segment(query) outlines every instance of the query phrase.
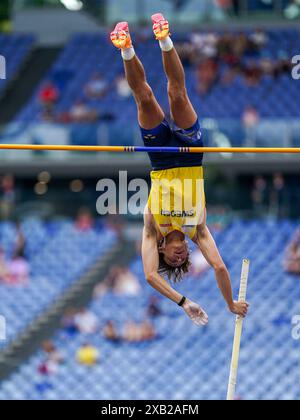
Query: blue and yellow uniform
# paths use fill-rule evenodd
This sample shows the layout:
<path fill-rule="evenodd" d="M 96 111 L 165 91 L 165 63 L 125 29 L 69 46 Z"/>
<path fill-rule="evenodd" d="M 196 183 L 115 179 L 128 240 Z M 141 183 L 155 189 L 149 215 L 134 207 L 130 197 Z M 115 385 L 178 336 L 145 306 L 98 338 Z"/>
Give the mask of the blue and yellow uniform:
<path fill-rule="evenodd" d="M 193 240 L 196 233 L 197 226 L 203 222 L 205 214 L 205 201 L 203 171 L 202 163 L 203 159 L 203 154 L 197 154 L 181 153 L 183 154 L 165 153 L 149 153 L 150 158 L 153 170 L 151 174 L 152 186 L 148 202 L 148 206 L 162 235 L 166 237 L 171 231 L 178 230 Z M 146 130 L 141 128 L 142 135 L 145 146 L 150 147 L 203 147 L 200 125 L 198 119 L 193 127 L 187 130 L 180 129 L 164 120 L 162 124 L 153 130 Z"/>

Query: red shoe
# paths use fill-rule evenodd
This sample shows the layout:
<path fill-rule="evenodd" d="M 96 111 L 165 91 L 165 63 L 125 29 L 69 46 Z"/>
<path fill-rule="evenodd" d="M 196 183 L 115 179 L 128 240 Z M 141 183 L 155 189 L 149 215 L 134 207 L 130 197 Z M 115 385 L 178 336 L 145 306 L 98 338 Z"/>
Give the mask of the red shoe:
<path fill-rule="evenodd" d="M 127 49 L 132 47 L 132 42 L 131 37 L 129 31 L 129 26 L 127 22 L 121 22 L 116 25 L 116 26 L 113 32 L 111 32 L 110 36 L 111 40 L 115 47 L 119 49 Z"/>
<path fill-rule="evenodd" d="M 160 12 L 152 16 L 153 28 L 153 30 L 157 40 L 163 40 L 169 36 L 170 36 L 170 32 L 169 23 Z"/>

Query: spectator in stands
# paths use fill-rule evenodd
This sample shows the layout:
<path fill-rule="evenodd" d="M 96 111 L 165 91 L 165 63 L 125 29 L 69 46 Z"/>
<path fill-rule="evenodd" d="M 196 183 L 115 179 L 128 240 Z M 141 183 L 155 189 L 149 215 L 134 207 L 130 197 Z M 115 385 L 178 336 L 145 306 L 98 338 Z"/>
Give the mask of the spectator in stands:
<path fill-rule="evenodd" d="M 123 339 L 128 342 L 135 342 L 139 341 L 140 334 L 139 333 L 139 328 L 137 324 L 134 321 L 130 320 L 126 322 L 124 329 L 123 335 Z"/>
<path fill-rule="evenodd" d="M 160 306 L 159 305 L 159 299 L 156 295 L 152 295 L 149 300 L 149 301 L 146 313 L 149 318 L 153 318 L 162 315 L 162 311 Z"/>
<path fill-rule="evenodd" d="M 113 342 L 119 342 L 121 338 L 119 335 L 114 322 L 111 320 L 105 324 L 103 331 L 103 334 L 106 339 Z"/>
<path fill-rule="evenodd" d="M 120 98 L 126 99 L 130 97 L 131 95 L 131 90 L 126 79 L 123 75 L 121 75 L 116 78 L 115 84 L 117 92 Z"/>
<path fill-rule="evenodd" d="M 72 122 L 79 123 L 91 123 L 96 121 L 99 119 L 99 115 L 97 111 L 95 109 L 91 108 L 82 100 L 77 100 L 71 108 L 70 113 L 70 119 Z"/>
<path fill-rule="evenodd" d="M 141 341 L 150 341 L 155 339 L 157 335 L 153 324 L 147 319 L 145 319 L 142 323 L 140 327 L 141 335 Z"/>
<path fill-rule="evenodd" d="M 259 217 L 265 214 L 265 209 L 267 197 L 267 184 L 266 179 L 262 176 L 256 176 L 254 179 L 254 186 L 251 194 L 252 198 L 253 208 L 255 215 Z"/>
<path fill-rule="evenodd" d="M 83 365 L 91 367 L 97 364 L 99 360 L 100 354 L 97 348 L 89 343 L 85 343 L 82 347 L 80 347 L 76 354 L 76 358 L 77 362 Z"/>
<path fill-rule="evenodd" d="M 270 193 L 270 212 L 272 216 L 279 219 L 280 218 L 284 217 L 286 215 L 285 200 L 285 181 L 284 176 L 280 173 L 278 172 L 273 175 L 272 186 Z"/>
<path fill-rule="evenodd" d="M 260 50 L 265 47 L 268 41 L 268 37 L 266 33 L 263 29 L 259 28 L 257 28 L 249 37 L 250 39 L 254 44 L 257 48 L 259 50 Z"/>
<path fill-rule="evenodd" d="M 59 98 L 60 94 L 58 89 L 54 84 L 54 83 L 50 81 L 46 81 L 41 88 L 39 94 L 39 100 L 41 105 L 43 109 L 47 114 L 48 115 L 52 115 L 53 113 L 53 109 Z"/>
<path fill-rule="evenodd" d="M 95 299 L 102 297 L 106 292 L 110 290 L 114 293 L 118 295 L 133 296 L 137 296 L 141 291 L 141 287 L 137 276 L 132 273 L 128 267 L 113 266 L 110 270 L 106 278 L 95 287 L 93 294 Z"/>
<path fill-rule="evenodd" d="M 56 363 L 59 364 L 63 363 L 64 359 L 63 355 L 62 354 L 56 347 L 52 341 L 46 341 L 42 343 L 42 348 L 46 357 L 47 357 L 47 360 L 51 360 L 51 361 Z"/>
<path fill-rule="evenodd" d="M 99 324 L 97 316 L 94 313 L 87 309 L 83 308 L 75 315 L 74 319 L 74 323 L 78 331 L 83 334 L 92 334 L 96 333 L 99 327 Z"/>
<path fill-rule="evenodd" d="M 284 267 L 286 271 L 288 273 L 300 275 L 300 230 L 299 228 L 293 239 L 289 245 L 288 246 L 285 257 L 284 262 Z"/>
<path fill-rule="evenodd" d="M 255 146 L 256 133 L 256 129 L 259 122 L 259 116 L 258 112 L 254 106 L 250 105 L 248 105 L 245 109 L 242 116 L 242 122 L 245 129 L 246 138 L 245 139 L 245 146 L 247 146 L 251 147 Z"/>
<path fill-rule="evenodd" d="M 135 322 L 131 320 L 129 320 L 125 325 L 123 336 L 123 338 L 125 341 L 133 343 L 137 343 L 146 341 L 150 341 L 156 338 L 156 332 L 154 327 L 149 320 L 145 320 L 140 324 Z"/>
<path fill-rule="evenodd" d="M 86 85 L 84 89 L 85 93 L 86 96 L 91 99 L 99 99 L 103 98 L 106 94 L 108 90 L 108 84 L 104 78 L 103 77 L 103 76 L 98 73 L 95 73 L 91 78 Z"/>
<path fill-rule="evenodd" d="M 0 180 L 0 215 L 1 219 L 7 219 L 12 217 L 14 210 L 16 196 L 15 189 L 15 180 L 13 176 L 9 174 L 5 174 Z"/>
<path fill-rule="evenodd" d="M 8 267 L 8 274 L 9 272 L 7 279 L 9 283 L 9 284 L 14 285 L 24 285 L 23 286 L 28 284 L 29 276 L 29 272 L 30 270 L 29 265 L 25 258 L 21 255 L 15 254 L 12 259 L 12 260 L 8 262 L 7 269 Z"/>
<path fill-rule="evenodd" d="M 66 310 L 62 318 L 61 323 L 62 328 L 67 334 L 71 336 L 72 336 L 79 332 L 78 331 L 75 320 L 76 313 L 77 313 L 76 309 L 70 308 Z"/>
<path fill-rule="evenodd" d="M 137 276 L 132 273 L 128 267 L 121 267 L 119 270 L 113 290 L 115 294 L 121 295 L 134 296 L 138 295 L 141 291 L 141 287 Z"/>
<path fill-rule="evenodd" d="M 16 223 L 16 242 L 14 251 L 13 256 L 11 260 L 7 262 L 8 275 L 7 278 L 8 283 L 14 285 L 24 285 L 28 284 L 30 268 L 29 264 L 25 257 L 25 248 L 26 244 L 25 237 L 22 230 L 20 223 Z"/>
<path fill-rule="evenodd" d="M 38 372 L 43 375 L 47 375 L 45 376 L 56 374 L 58 371 L 60 363 L 61 365 L 64 361 L 64 358 L 62 354 L 58 351 L 54 344 L 50 341 L 47 341 L 42 344 L 43 356 L 44 357 L 43 361 L 39 364 L 38 368 Z"/>
<path fill-rule="evenodd" d="M 93 228 L 94 224 L 94 219 L 90 210 L 86 207 L 81 207 L 79 210 L 77 218 L 75 223 L 76 229 L 82 232 L 90 231 Z"/>

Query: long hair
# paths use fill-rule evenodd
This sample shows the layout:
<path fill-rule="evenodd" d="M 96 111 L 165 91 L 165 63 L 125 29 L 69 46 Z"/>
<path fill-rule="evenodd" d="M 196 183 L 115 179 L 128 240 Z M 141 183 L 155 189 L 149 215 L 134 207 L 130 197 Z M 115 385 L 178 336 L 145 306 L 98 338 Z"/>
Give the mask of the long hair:
<path fill-rule="evenodd" d="M 178 267 L 174 267 L 167 264 L 165 260 L 164 255 L 163 253 L 159 253 L 159 273 L 166 276 L 168 280 L 174 282 L 174 283 L 178 283 L 182 281 L 184 277 L 184 275 L 188 273 L 191 265 L 190 257 L 189 253 L 188 255 L 185 262 L 180 266 Z"/>

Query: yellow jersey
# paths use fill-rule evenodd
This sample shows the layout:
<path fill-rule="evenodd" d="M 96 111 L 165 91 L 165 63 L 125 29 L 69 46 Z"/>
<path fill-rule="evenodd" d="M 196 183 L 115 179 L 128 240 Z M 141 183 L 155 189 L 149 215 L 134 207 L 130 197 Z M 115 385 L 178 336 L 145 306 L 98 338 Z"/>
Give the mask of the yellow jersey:
<path fill-rule="evenodd" d="M 154 171 L 151 172 L 151 189 L 148 201 L 148 207 L 163 237 L 176 230 L 181 232 L 192 240 L 195 237 L 198 225 L 203 223 L 205 215 L 205 199 L 204 184 L 203 167 L 184 167 Z"/>

